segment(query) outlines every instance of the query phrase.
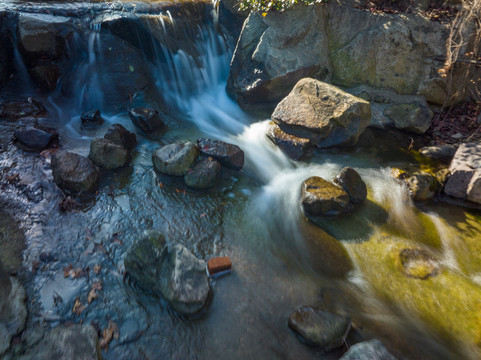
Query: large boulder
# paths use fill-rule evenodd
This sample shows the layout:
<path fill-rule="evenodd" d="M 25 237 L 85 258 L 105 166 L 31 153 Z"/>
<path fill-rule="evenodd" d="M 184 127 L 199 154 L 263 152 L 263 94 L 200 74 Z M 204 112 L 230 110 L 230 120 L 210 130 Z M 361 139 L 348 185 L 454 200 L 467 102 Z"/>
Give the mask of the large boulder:
<path fill-rule="evenodd" d="M 347 212 L 350 208 L 350 198 L 348 193 L 339 186 L 333 184 L 319 177 L 314 176 L 305 180 L 302 185 L 302 197 L 301 201 L 303 209 L 307 214 L 316 216 L 319 215 L 336 215 L 342 212 Z"/>
<path fill-rule="evenodd" d="M 201 153 L 209 157 L 209 156 L 219 161 L 224 166 L 235 170 L 239 170 L 243 167 L 244 163 L 244 154 L 243 150 L 236 145 L 230 144 L 219 140 L 215 140 L 211 139 L 202 138 L 197 140 L 198 146 Z"/>
<path fill-rule="evenodd" d="M 129 249 L 124 261 L 127 273 L 135 279 L 141 287 L 162 294 L 174 309 L 181 313 L 190 315 L 198 312 L 206 306 L 210 295 L 210 287 L 207 275 L 205 262 L 197 258 L 186 248 L 179 244 L 166 244 L 164 237 L 157 232 L 148 232 Z"/>
<path fill-rule="evenodd" d="M 0 355 L 4 353 L 10 346 L 10 342 L 13 337 L 24 329 L 27 317 L 27 311 L 25 302 L 27 298 L 25 290 L 18 280 L 10 275 L 5 271 L 0 262 Z"/>
<path fill-rule="evenodd" d="M 93 162 L 89 159 L 81 155 L 63 150 L 59 150 L 52 155 L 51 161 L 51 165 L 53 177 L 58 186 L 62 189 L 72 193 L 87 192 L 91 192 L 97 190 L 99 178 L 99 173 Z"/>
<path fill-rule="evenodd" d="M 149 134 L 165 128 L 165 122 L 161 119 L 159 111 L 152 108 L 146 107 L 138 107 L 136 108 L 129 109 L 129 116 L 135 126 L 139 128 L 147 134 Z"/>
<path fill-rule="evenodd" d="M 178 176 L 184 176 L 190 167 L 192 165 L 199 155 L 199 150 L 196 145 L 190 142 L 185 143 L 175 143 L 164 146 L 158 149 L 153 153 L 152 158 L 154 169 L 158 172 L 169 175 Z"/>
<path fill-rule="evenodd" d="M 21 130 L 16 130 L 13 135 L 14 140 L 21 145 L 22 149 L 33 151 L 41 151 L 47 148 L 53 141 L 58 140 L 58 133 L 54 132 L 48 132 L 37 128 L 29 127 Z"/>
<path fill-rule="evenodd" d="M 276 103 L 288 93 L 299 79 L 310 76 L 324 79 L 330 70 L 328 55 L 327 33 L 319 30 L 319 23 L 325 15 L 323 7 L 307 6 L 298 6 L 286 12 L 271 12 L 264 18 L 257 12 L 252 12 L 244 23 L 232 60 L 227 87 L 228 92 L 236 98 L 241 105 L 253 105 L 261 103 Z"/>
<path fill-rule="evenodd" d="M 46 359 L 69 360 L 96 360 L 101 359 L 101 352 L 98 339 L 98 335 L 96 329 L 91 325 L 73 324 L 69 326 L 59 326 L 51 330 L 46 336 L 24 355 L 19 359 L 24 360 L 41 360 Z"/>
<path fill-rule="evenodd" d="M 367 195 L 367 187 L 365 183 L 357 172 L 353 168 L 349 167 L 345 167 L 338 176 L 334 179 L 334 183 L 340 186 L 349 194 L 350 198 L 350 202 L 353 204 L 357 204 L 361 203 L 366 199 Z"/>
<path fill-rule="evenodd" d="M 121 146 L 115 143 L 110 140 L 103 138 L 96 138 L 91 142 L 90 147 L 90 151 L 89 156 L 90 160 L 98 166 L 104 168 L 112 170 L 125 166 L 130 162 L 130 156 L 128 150 Z"/>
<path fill-rule="evenodd" d="M 289 317 L 288 323 L 289 327 L 299 334 L 304 339 L 310 344 L 321 347 L 324 351 L 328 351 L 343 346 L 348 333 L 351 327 L 351 321 L 349 318 L 328 312 L 308 306 L 302 306 L 293 312 Z"/>
<path fill-rule="evenodd" d="M 387 107 L 384 112 L 387 117 L 392 121 L 394 126 L 399 129 L 419 134 L 425 133 L 431 125 L 431 121 L 434 113 L 426 106 L 416 102 L 406 104 L 398 104 Z"/>
<path fill-rule="evenodd" d="M 379 340 L 373 338 L 373 340 L 361 342 L 354 345 L 342 356 L 340 360 L 397 360 L 383 345 Z"/>
<path fill-rule="evenodd" d="M 305 78 L 298 82 L 288 96 L 279 103 L 271 116 L 273 121 L 286 133 L 306 138 L 312 139 L 318 147 L 322 148 L 355 143 L 366 127 L 370 124 L 371 116 L 370 104 L 366 101 L 349 94 L 336 87 L 311 78 Z"/>
<path fill-rule="evenodd" d="M 116 144 L 120 145 L 125 149 L 129 151 L 133 150 L 137 144 L 136 137 L 134 133 L 128 131 L 125 127 L 120 124 L 116 123 L 109 127 L 104 137 L 104 138 L 109 140 Z"/>
<path fill-rule="evenodd" d="M 446 183 L 443 191 L 448 195 L 458 198 L 481 204 L 481 143 L 467 143 L 461 145 L 456 152 L 449 169 L 451 174 Z"/>
<path fill-rule="evenodd" d="M 197 189 L 205 189 L 214 186 L 218 175 L 222 168 L 222 166 L 217 160 L 211 159 L 202 159 L 196 163 L 188 169 L 184 177 L 184 180 L 187 186 Z"/>

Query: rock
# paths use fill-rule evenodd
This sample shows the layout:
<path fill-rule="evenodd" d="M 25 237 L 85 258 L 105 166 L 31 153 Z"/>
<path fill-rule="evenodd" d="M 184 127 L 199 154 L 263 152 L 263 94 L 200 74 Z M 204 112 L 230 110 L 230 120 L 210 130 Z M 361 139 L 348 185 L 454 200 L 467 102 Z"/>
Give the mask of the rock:
<path fill-rule="evenodd" d="M 12 337 L 16 335 L 24 329 L 27 317 L 27 311 L 25 303 L 27 298 L 25 290 L 18 280 L 7 273 L 0 264 L 0 356 L 9 348 Z"/>
<path fill-rule="evenodd" d="M 19 358 L 22 360 L 39 360 L 46 359 L 69 360 L 97 360 L 102 358 L 99 344 L 97 332 L 92 325 L 73 324 L 69 326 L 59 326 L 51 330 L 47 335 L 22 357 Z"/>
<path fill-rule="evenodd" d="M 154 168 L 157 171 L 164 174 L 176 176 L 184 176 L 187 172 L 190 166 L 192 165 L 199 155 L 199 150 L 196 145 L 190 142 L 185 143 L 176 143 L 167 145 L 160 148 L 155 151 L 152 157 Z"/>
<path fill-rule="evenodd" d="M 129 110 L 129 116 L 135 126 L 139 128 L 147 134 L 154 132 L 161 129 L 165 128 L 165 125 L 160 116 L 159 112 L 155 109 L 143 107 L 137 107 Z"/>
<path fill-rule="evenodd" d="M 13 136 L 15 140 L 22 145 L 26 150 L 37 151 L 41 151 L 47 148 L 53 141 L 58 140 L 58 133 L 54 132 L 49 133 L 49 132 L 39 129 L 31 127 L 22 130 L 18 130 L 14 132 Z"/>
<path fill-rule="evenodd" d="M 100 111 L 97 109 L 92 109 L 85 112 L 83 112 L 80 116 L 81 123 L 83 127 L 91 128 L 93 127 L 97 127 L 103 124 L 103 119 L 102 119 Z"/>
<path fill-rule="evenodd" d="M 449 170 L 450 169 L 441 169 L 434 174 L 437 184 L 436 192 L 442 192 L 443 189 L 447 181 L 451 174 Z"/>
<path fill-rule="evenodd" d="M 318 25 L 324 15 L 324 8 L 298 6 L 286 12 L 272 12 L 266 17 L 262 17 L 260 13 L 255 12 L 251 13 L 244 23 L 231 63 L 227 87 L 228 92 L 236 98 L 241 105 L 249 105 L 261 103 L 275 103 L 287 95 L 298 80 L 304 77 L 316 77 L 324 80 L 330 69 L 328 57 L 321 54 L 328 54 L 328 38 L 324 31 L 319 31 Z"/>
<path fill-rule="evenodd" d="M 307 155 L 311 152 L 313 147 L 313 143 L 310 139 L 298 137 L 288 134 L 281 130 L 279 126 L 275 123 L 271 122 L 270 126 L 266 135 L 270 140 L 292 159 L 298 160 Z"/>
<path fill-rule="evenodd" d="M 353 143 L 357 142 L 359 136 L 370 123 L 371 119 L 370 103 L 351 95 L 331 85 L 307 77 L 298 82 L 288 96 L 279 103 L 271 116 L 273 121 L 286 133 L 314 140 L 317 146 L 321 148 Z"/>
<path fill-rule="evenodd" d="M 99 178 L 99 173 L 93 162 L 89 159 L 81 155 L 63 150 L 59 150 L 52 155 L 51 161 L 51 165 L 53 177 L 58 186 L 63 190 L 74 193 L 83 192 L 91 192 L 97 190 Z"/>
<path fill-rule="evenodd" d="M 334 179 L 334 183 L 340 186 L 349 194 L 350 198 L 350 202 L 353 204 L 357 204 L 361 203 L 366 199 L 367 195 L 367 188 L 365 183 L 360 176 L 354 169 L 349 167 L 345 167 L 338 176 Z"/>
<path fill-rule="evenodd" d="M 385 109 L 384 113 L 393 123 L 396 128 L 410 132 L 421 134 L 425 133 L 430 126 L 433 115 L 432 111 L 428 107 L 416 102 L 415 103 L 405 104 L 398 104 L 390 106 Z"/>
<path fill-rule="evenodd" d="M 25 248 L 25 236 L 18 223 L 8 214 L 0 209 L 0 263 L 7 272 L 12 275 L 16 274 L 20 269 L 22 265 L 23 257 L 22 255 Z"/>
<path fill-rule="evenodd" d="M 481 203 L 481 183 L 479 179 L 481 175 L 481 143 L 467 143 L 459 146 L 449 167 L 451 174 L 444 187 L 444 192 L 448 195 L 458 198 L 468 200 L 477 203 Z"/>
<path fill-rule="evenodd" d="M 130 156 L 128 151 L 120 145 L 117 144 L 107 139 L 103 138 L 96 138 L 91 142 L 90 146 L 90 150 L 89 157 L 97 166 L 108 169 L 113 170 L 127 165 L 130 161 Z"/>
<path fill-rule="evenodd" d="M 4 118 L 8 120 L 16 120 L 20 118 L 33 117 L 37 118 L 43 116 L 47 114 L 45 107 L 38 101 L 30 97 L 28 99 L 22 100 L 5 101 L 0 104 L 0 119 Z"/>
<path fill-rule="evenodd" d="M 205 262 L 197 258 L 186 248 L 179 244 L 169 244 L 165 248 L 159 270 L 159 286 L 163 295 L 175 310 L 185 314 L 193 314 L 198 312 L 205 307 L 209 299 L 210 291 L 210 287 L 206 272 L 206 267 Z"/>
<path fill-rule="evenodd" d="M 448 144 L 445 145 L 429 146 L 420 149 L 420 153 L 424 156 L 429 158 L 435 160 L 448 163 L 451 161 L 455 154 L 458 147 L 459 146 Z"/>
<path fill-rule="evenodd" d="M 158 232 L 154 231 L 147 231 L 143 233 L 142 237 L 133 244 L 125 256 L 124 263 L 126 271 L 139 285 L 145 289 L 151 289 L 153 290 L 158 288 L 158 269 L 161 259 L 162 252 L 166 244 L 164 236 Z"/>
<path fill-rule="evenodd" d="M 202 159 L 188 169 L 184 177 L 184 180 L 187 186 L 198 189 L 203 189 L 211 187 L 215 185 L 216 179 L 222 167 L 220 163 L 216 160 Z"/>
<path fill-rule="evenodd" d="M 437 190 L 438 186 L 436 179 L 433 175 L 425 172 L 418 172 L 407 178 L 406 183 L 408 187 L 411 197 L 416 201 L 420 201 L 432 199 L 435 194 Z"/>
<path fill-rule="evenodd" d="M 24 13 L 19 16 L 18 23 L 19 42 L 24 52 L 31 56 L 46 56 L 50 59 L 58 58 L 62 52 L 65 44 L 64 39 L 70 30 L 69 26 L 70 20 L 69 18 L 44 14 L 26 14 Z"/>
<path fill-rule="evenodd" d="M 324 351 L 328 351 L 343 346 L 348 333 L 351 327 L 351 321 L 349 318 L 328 312 L 308 306 L 302 306 L 292 313 L 289 317 L 288 324 L 290 328 L 299 334 L 303 338 L 313 345 L 320 346 Z"/>
<path fill-rule="evenodd" d="M 420 249 L 415 249 L 407 248 L 402 250 L 399 254 L 403 268 L 403 272 L 408 276 L 414 278 L 425 280 L 429 277 L 436 276 L 439 271 L 439 265 L 433 256 L 430 255 L 426 250 Z"/>
<path fill-rule="evenodd" d="M 136 136 L 134 133 L 130 132 L 124 127 L 120 124 L 116 123 L 109 127 L 104 137 L 104 138 L 109 140 L 116 144 L 121 146 L 128 151 L 131 151 L 137 145 Z"/>
<path fill-rule="evenodd" d="M 195 314 L 206 306 L 210 293 L 210 287 L 206 272 L 205 262 L 197 258 L 186 248 L 179 244 L 172 244 L 166 245 L 164 237 L 157 232 L 148 232 L 128 250 L 124 262 L 127 273 L 131 276 L 144 288 L 152 291 L 161 293 L 174 309 L 184 314 Z"/>
<path fill-rule="evenodd" d="M 397 360 L 383 345 L 379 340 L 373 338 L 373 340 L 361 342 L 351 346 L 349 350 L 342 356 L 340 360 Z"/>
<path fill-rule="evenodd" d="M 350 208 L 350 199 L 348 193 L 343 189 L 319 177 L 314 176 L 309 178 L 302 183 L 302 197 L 301 201 L 304 211 L 311 215 L 336 215 L 342 212 L 347 212 Z"/>
<path fill-rule="evenodd" d="M 211 139 L 202 138 L 197 140 L 197 142 L 200 152 L 205 155 L 212 157 L 217 160 L 223 165 L 228 168 L 236 170 L 242 169 L 244 162 L 244 152 L 238 146 L 224 142 L 219 140 L 215 140 Z"/>
<path fill-rule="evenodd" d="M 36 84 L 41 90 L 49 92 L 55 90 L 57 86 L 58 81 L 60 77 L 60 70 L 57 65 L 51 64 L 47 64 L 45 65 L 38 65 L 30 69 L 29 72 L 31 76 Z"/>

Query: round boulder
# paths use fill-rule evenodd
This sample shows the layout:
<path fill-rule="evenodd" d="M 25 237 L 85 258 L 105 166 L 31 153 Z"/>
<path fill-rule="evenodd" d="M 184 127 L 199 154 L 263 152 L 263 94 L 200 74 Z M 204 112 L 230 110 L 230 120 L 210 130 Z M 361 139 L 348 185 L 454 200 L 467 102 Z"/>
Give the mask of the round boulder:
<path fill-rule="evenodd" d="M 104 138 L 109 140 L 116 144 L 121 146 L 128 151 L 131 151 L 137 145 L 136 136 L 134 133 L 128 131 L 125 127 L 120 124 L 116 123 L 109 127 L 104 137 Z"/>
<path fill-rule="evenodd" d="M 178 176 L 184 176 L 199 154 L 199 150 L 196 145 L 190 142 L 185 143 L 176 143 L 167 145 L 160 148 L 155 151 L 152 157 L 153 164 L 156 171 L 164 174 Z"/>
<path fill-rule="evenodd" d="M 90 150 L 89 157 L 97 166 L 108 169 L 116 169 L 124 166 L 128 164 L 130 160 L 130 156 L 127 150 L 121 146 L 107 139 L 103 138 L 96 138 L 91 142 L 90 146 Z"/>
<path fill-rule="evenodd" d="M 351 321 L 349 318 L 328 312 L 308 306 L 302 306 L 293 312 L 289 317 L 288 326 L 309 343 L 315 346 L 320 346 L 324 351 L 328 351 L 334 349 L 343 345 L 351 326 Z"/>
<path fill-rule="evenodd" d="M 302 197 L 301 202 L 305 212 L 311 215 L 336 215 L 342 212 L 347 212 L 350 208 L 350 198 L 347 192 L 343 189 L 319 177 L 314 176 L 305 180 L 302 185 Z"/>
<path fill-rule="evenodd" d="M 365 183 L 357 172 L 353 168 L 349 167 L 345 167 L 338 176 L 334 179 L 334 183 L 338 184 L 340 186 L 349 194 L 351 203 L 356 204 L 362 203 L 367 197 L 367 188 Z"/>
<path fill-rule="evenodd" d="M 51 161 L 51 165 L 53 177 L 58 186 L 62 189 L 74 193 L 95 191 L 97 189 L 99 177 L 99 173 L 93 162 L 89 159 L 81 155 L 63 150 L 59 150 L 52 155 Z"/>
<path fill-rule="evenodd" d="M 203 159 L 196 163 L 193 167 L 189 168 L 187 172 L 184 177 L 184 180 L 187 186 L 198 189 L 205 189 L 214 186 L 218 175 L 222 168 L 222 165 L 217 161 L 213 159 L 209 158 L 210 159 Z"/>

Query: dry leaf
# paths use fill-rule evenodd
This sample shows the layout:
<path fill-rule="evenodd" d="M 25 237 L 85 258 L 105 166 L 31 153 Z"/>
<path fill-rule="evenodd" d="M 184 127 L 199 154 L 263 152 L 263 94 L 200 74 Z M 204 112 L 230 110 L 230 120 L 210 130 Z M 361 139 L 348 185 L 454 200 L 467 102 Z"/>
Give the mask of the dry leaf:
<path fill-rule="evenodd" d="M 161 182 L 159 182 L 159 186 L 162 190 L 164 188 L 164 184 Z"/>
<path fill-rule="evenodd" d="M 70 271 L 73 270 L 73 266 L 71 263 L 68 267 L 64 268 L 63 267 L 63 271 L 64 277 L 69 277 L 70 275 Z"/>
<path fill-rule="evenodd" d="M 78 316 L 85 310 L 85 306 L 81 304 L 79 298 L 76 298 L 72 311 L 74 313 Z"/>
<path fill-rule="evenodd" d="M 94 266 L 94 272 L 95 274 L 99 274 L 101 270 L 101 266 L 98 264 Z"/>
<path fill-rule="evenodd" d="M 117 341 L 119 337 L 119 331 L 118 327 L 116 323 L 110 320 L 109 319 L 108 328 L 104 329 L 102 333 L 102 337 L 100 341 L 100 347 L 105 350 L 108 349 L 110 342 L 115 338 Z"/>
<path fill-rule="evenodd" d="M 98 295 L 95 289 L 93 287 L 88 294 L 88 304 L 89 304 L 94 300 L 98 298 Z"/>

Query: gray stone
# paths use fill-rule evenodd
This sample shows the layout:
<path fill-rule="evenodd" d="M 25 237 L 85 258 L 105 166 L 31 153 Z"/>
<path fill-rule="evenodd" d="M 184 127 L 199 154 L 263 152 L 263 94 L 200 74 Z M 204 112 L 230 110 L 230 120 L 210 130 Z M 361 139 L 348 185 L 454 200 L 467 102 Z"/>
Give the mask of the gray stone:
<path fill-rule="evenodd" d="M 298 82 L 288 96 L 279 103 L 271 116 L 273 121 L 286 133 L 301 137 L 313 139 L 318 147 L 324 148 L 339 145 L 355 143 L 366 127 L 370 124 L 371 118 L 370 104 L 366 101 L 349 94 L 334 86 L 306 77 Z"/>
<path fill-rule="evenodd" d="M 430 127 L 433 114 L 431 110 L 428 107 L 416 102 L 416 103 L 392 105 L 385 110 L 385 114 L 393 123 L 396 128 L 410 132 L 422 134 Z"/>
<path fill-rule="evenodd" d="M 205 189 L 214 186 L 218 175 L 222 168 L 222 165 L 216 160 L 212 159 L 202 159 L 196 163 L 188 169 L 184 177 L 184 180 L 187 186 L 197 189 Z"/>
<path fill-rule="evenodd" d="M 136 136 L 134 133 L 130 132 L 124 127 L 120 124 L 116 123 L 109 127 L 104 137 L 104 138 L 109 140 L 116 144 L 121 145 L 125 150 L 131 151 L 137 145 Z"/>
<path fill-rule="evenodd" d="M 459 146 L 447 144 L 445 145 L 428 146 L 420 149 L 420 153 L 425 156 L 434 160 L 438 160 L 444 162 L 450 162 L 454 156 L 458 147 Z"/>
<path fill-rule="evenodd" d="M 383 345 L 379 340 L 373 338 L 373 340 L 361 342 L 354 345 L 344 354 L 340 360 L 397 360 Z"/>
<path fill-rule="evenodd" d="M 314 215 L 336 215 L 342 212 L 347 212 L 350 208 L 350 198 L 347 192 L 339 186 L 333 184 L 319 177 L 311 177 L 302 182 L 302 197 L 301 202 L 304 210 L 307 214 Z"/>
<path fill-rule="evenodd" d="M 312 140 L 291 135 L 281 130 L 279 126 L 271 121 L 268 131 L 266 135 L 270 140 L 292 159 L 298 160 L 312 152 L 313 144 Z"/>
<path fill-rule="evenodd" d="M 211 139 L 202 138 L 197 140 L 197 142 L 200 152 L 205 155 L 212 157 L 217 160 L 223 165 L 228 168 L 236 170 L 242 169 L 244 162 L 244 154 L 243 150 L 236 145 L 230 144 L 219 140 L 215 140 Z"/>
<path fill-rule="evenodd" d="M 51 162 L 52 173 L 55 181 L 60 188 L 69 192 L 77 193 L 82 192 L 91 192 L 97 190 L 99 178 L 99 173 L 93 162 L 89 159 L 81 155 L 63 150 L 59 150 L 52 155 Z"/>
<path fill-rule="evenodd" d="M 91 142 L 90 146 L 90 150 L 89 157 L 92 162 L 98 166 L 104 168 L 112 170 L 125 166 L 130 162 L 130 156 L 128 151 L 123 147 L 107 139 L 103 138 L 96 138 Z"/>
<path fill-rule="evenodd" d="M 340 186 L 349 194 L 351 204 L 357 204 L 361 203 L 366 199 L 367 195 L 367 188 L 365 183 L 360 176 L 354 169 L 349 167 L 345 167 L 338 176 L 334 179 L 334 183 Z"/>
<path fill-rule="evenodd" d="M 160 148 L 155 151 L 152 157 L 154 168 L 157 171 L 164 174 L 176 176 L 184 176 L 187 172 L 190 166 L 192 165 L 199 155 L 199 150 L 196 145 L 190 142 L 185 143 L 176 143 L 167 145 Z"/>
<path fill-rule="evenodd" d="M 137 107 L 129 110 L 129 116 L 135 126 L 139 128 L 147 134 L 149 134 L 165 128 L 165 124 L 161 118 L 159 111 L 151 108 L 145 107 Z"/>
<path fill-rule="evenodd" d="M 50 331 L 42 340 L 24 355 L 19 359 L 24 360 L 41 360 L 45 359 L 68 360 L 96 360 L 101 359 L 101 352 L 99 344 L 97 332 L 92 325 L 86 325 L 74 324 L 69 326 L 59 326 Z"/>
<path fill-rule="evenodd" d="M 22 147 L 28 150 L 35 151 L 41 151 L 47 148 L 54 140 L 58 139 L 58 134 L 55 132 L 49 132 L 39 129 L 31 127 L 21 130 L 16 130 L 13 135 L 14 139 L 23 146 Z"/>
<path fill-rule="evenodd" d="M 472 202 L 476 203 L 481 204 L 481 169 L 479 169 L 474 172 L 467 189 L 467 194 L 466 199 Z"/>
<path fill-rule="evenodd" d="M 289 317 L 288 323 L 289 327 L 302 336 L 305 340 L 314 345 L 319 346 L 325 351 L 328 351 L 343 346 L 348 333 L 351 327 L 351 321 L 349 318 L 328 312 L 308 306 L 302 306 L 292 313 Z"/>
<path fill-rule="evenodd" d="M 97 109 L 92 109 L 85 112 L 83 112 L 80 116 L 80 118 L 82 126 L 89 128 L 97 127 L 103 124 L 103 119 L 102 119 L 100 111 Z"/>

